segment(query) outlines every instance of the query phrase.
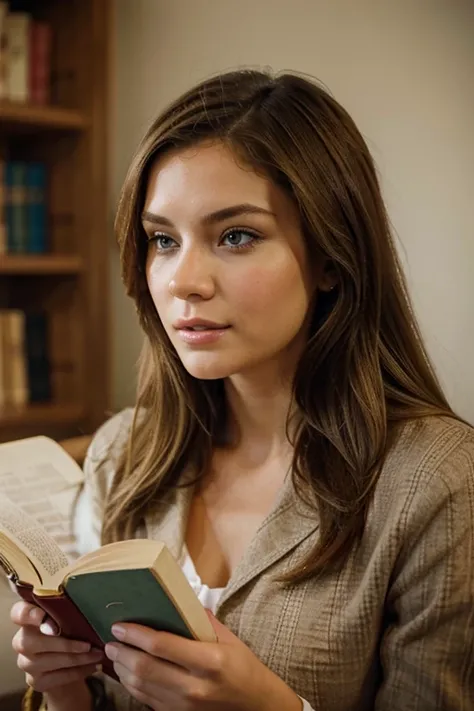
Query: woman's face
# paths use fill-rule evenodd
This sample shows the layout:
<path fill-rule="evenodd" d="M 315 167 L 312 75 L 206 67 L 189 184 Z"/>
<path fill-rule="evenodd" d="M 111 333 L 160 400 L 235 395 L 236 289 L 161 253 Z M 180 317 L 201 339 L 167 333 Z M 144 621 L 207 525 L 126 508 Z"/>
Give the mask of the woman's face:
<path fill-rule="evenodd" d="M 284 372 L 295 367 L 306 338 L 305 321 L 315 288 L 330 288 L 317 264 L 310 270 L 298 212 L 290 198 L 277 186 L 248 167 L 239 165 L 231 150 L 219 143 L 208 143 L 165 155 L 155 163 L 150 174 L 142 220 L 149 241 L 146 271 L 148 286 L 160 319 L 184 366 L 192 376 L 201 379 L 225 378 L 237 374 L 256 373 L 273 363 Z"/>

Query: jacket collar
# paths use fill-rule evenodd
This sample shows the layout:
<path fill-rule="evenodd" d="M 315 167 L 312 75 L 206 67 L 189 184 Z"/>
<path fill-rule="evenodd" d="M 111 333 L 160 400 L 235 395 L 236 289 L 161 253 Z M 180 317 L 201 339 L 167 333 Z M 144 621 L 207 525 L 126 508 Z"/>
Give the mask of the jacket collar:
<path fill-rule="evenodd" d="M 287 477 L 273 508 L 259 528 L 231 577 L 219 601 L 218 609 L 243 587 L 296 547 L 319 528 L 318 517 L 314 510 L 299 499 L 295 493 L 291 477 Z M 176 488 L 157 509 L 153 515 L 148 517 L 146 524 L 146 537 L 163 541 L 167 546 L 175 559 L 180 561 L 182 556 L 189 510 L 194 491 L 194 486 Z"/>

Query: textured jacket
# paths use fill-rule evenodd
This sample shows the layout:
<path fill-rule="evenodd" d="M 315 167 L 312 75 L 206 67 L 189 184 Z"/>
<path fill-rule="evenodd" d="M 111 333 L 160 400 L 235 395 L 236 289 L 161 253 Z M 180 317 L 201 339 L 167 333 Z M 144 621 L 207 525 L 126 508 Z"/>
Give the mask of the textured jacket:
<path fill-rule="evenodd" d="M 217 608 L 216 616 L 255 652 L 260 659 L 318 711 L 474 711 L 474 430 L 452 419 L 435 417 L 407 422 L 387 458 L 377 484 L 362 540 L 339 572 L 329 570 L 322 576 L 287 588 L 274 579 L 294 566 L 313 546 L 318 536 L 318 516 L 296 497 L 289 477 L 271 512 L 263 522 L 231 578 Z M 109 420 L 96 434 L 86 459 L 84 500 L 89 522 L 84 528 L 83 548 L 87 548 L 87 535 L 99 536 L 104 502 L 129 431 L 133 411 L 126 410 Z M 179 488 L 165 499 L 146 520 L 146 529 L 136 534 L 163 540 L 177 558 L 181 553 L 192 489 Z M 118 709 L 143 709 L 118 684 L 106 682 Z"/>

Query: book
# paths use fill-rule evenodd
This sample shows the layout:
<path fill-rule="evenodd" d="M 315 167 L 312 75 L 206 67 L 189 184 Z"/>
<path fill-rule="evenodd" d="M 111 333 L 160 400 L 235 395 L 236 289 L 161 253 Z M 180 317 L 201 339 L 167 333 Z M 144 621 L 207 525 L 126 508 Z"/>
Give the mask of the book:
<path fill-rule="evenodd" d="M 65 637 L 87 641 L 99 648 L 114 640 L 110 627 L 117 622 L 133 622 L 193 639 L 214 642 L 216 637 L 208 616 L 178 564 L 162 542 L 148 539 L 133 539 L 110 544 L 80 557 L 74 555 L 74 539 L 71 546 L 70 522 L 74 499 L 82 480 L 82 470 L 54 440 L 40 436 L 0 445 L 0 565 L 22 598 L 42 608 L 56 623 Z M 105 673 L 116 678 L 112 664 L 106 660 L 103 665 Z M 69 556 L 59 542 L 62 535 L 70 543 Z"/>
<path fill-rule="evenodd" d="M 34 104 L 45 105 L 50 103 L 51 69 L 51 59 L 52 37 L 51 27 L 48 23 L 35 20 L 31 22 L 29 42 L 29 85 L 28 89 L 30 102 Z"/>
<path fill-rule="evenodd" d="M 51 373 L 48 343 L 49 343 L 48 328 L 48 319 L 46 313 L 41 311 L 28 311 L 25 315 L 25 330 L 26 352 L 28 379 L 29 402 L 31 403 L 51 401 L 52 397 L 51 380 Z"/>
<path fill-rule="evenodd" d="M 27 251 L 28 237 L 27 189 L 26 188 L 26 176 L 27 168 L 26 163 L 19 161 L 8 161 L 5 166 L 5 179 L 4 183 L 5 203 L 5 219 L 7 238 L 7 251 L 13 254 L 23 253 Z"/>
<path fill-rule="evenodd" d="M 35 162 L 26 164 L 25 178 L 26 200 L 26 252 L 34 254 L 40 254 L 46 252 L 46 167 L 44 163 Z"/>
<path fill-rule="evenodd" d="M 4 339 L 5 321 L 3 312 L 0 309 L 0 409 L 6 405 L 6 391 L 7 387 L 6 378 L 6 365 L 5 360 Z"/>
<path fill-rule="evenodd" d="M 16 406 L 21 406 L 26 404 L 29 398 L 27 376 L 27 367 L 25 341 L 25 313 L 17 309 L 8 309 L 3 312 L 2 323 L 2 340 L 4 381 L 5 385 L 5 404 Z"/>
<path fill-rule="evenodd" d="M 12 101 L 24 102 L 28 102 L 29 39 L 30 31 L 30 15 L 22 12 L 13 13 L 7 13 L 4 21 L 6 34 L 7 56 L 7 98 Z"/>
<path fill-rule="evenodd" d="M 7 253 L 7 234 L 6 230 L 5 207 L 5 161 L 0 159 L 0 255 Z"/>
<path fill-rule="evenodd" d="M 7 98 L 8 92 L 8 74 L 7 45 L 6 18 L 8 11 L 8 3 L 2 0 L 0 3 L 0 100 Z"/>

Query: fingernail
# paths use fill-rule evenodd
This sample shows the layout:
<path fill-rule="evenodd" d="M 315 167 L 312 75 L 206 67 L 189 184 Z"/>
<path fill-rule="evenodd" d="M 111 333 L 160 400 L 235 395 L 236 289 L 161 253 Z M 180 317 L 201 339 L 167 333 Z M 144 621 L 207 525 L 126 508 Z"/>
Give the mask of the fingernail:
<path fill-rule="evenodd" d="M 79 641 L 73 643 L 73 651 L 75 652 L 82 653 L 86 653 L 90 651 L 91 647 L 90 643 Z"/>
<path fill-rule="evenodd" d="M 57 634 L 56 630 L 52 625 L 50 622 L 43 622 L 40 626 L 40 630 L 44 635 L 51 636 L 57 636 Z"/>
<path fill-rule="evenodd" d="M 29 610 L 29 618 L 33 621 L 37 622 L 38 621 L 43 621 L 47 616 L 43 611 L 35 607 Z"/>
<path fill-rule="evenodd" d="M 116 660 L 118 656 L 118 652 L 117 648 L 112 645 L 108 644 L 105 647 L 105 652 L 107 656 L 110 660 L 114 661 Z"/>
<path fill-rule="evenodd" d="M 122 640 L 125 638 L 125 629 L 119 625 L 113 625 L 112 628 L 112 633 L 117 639 Z"/>

